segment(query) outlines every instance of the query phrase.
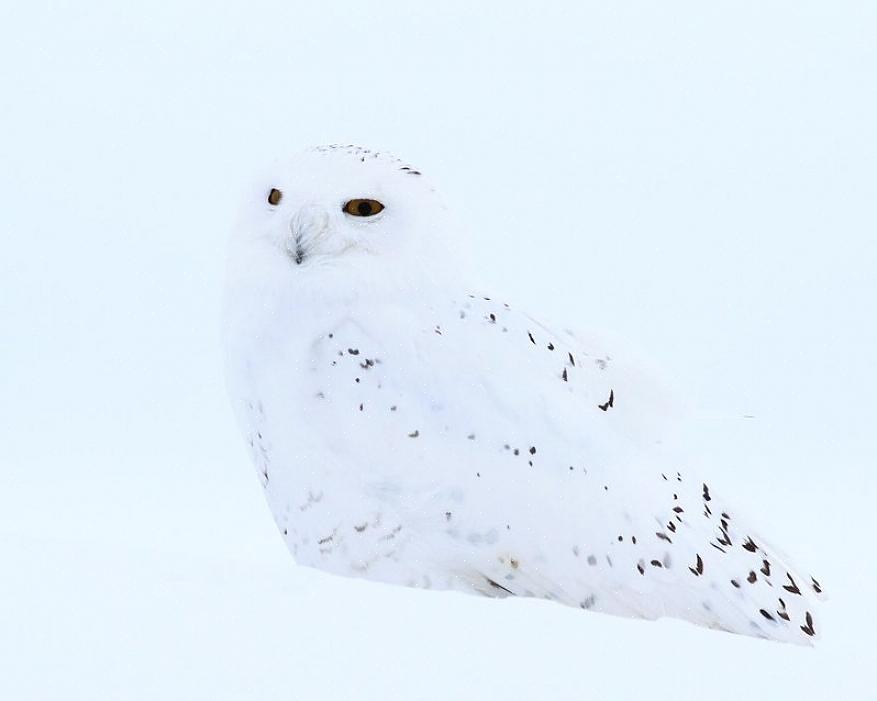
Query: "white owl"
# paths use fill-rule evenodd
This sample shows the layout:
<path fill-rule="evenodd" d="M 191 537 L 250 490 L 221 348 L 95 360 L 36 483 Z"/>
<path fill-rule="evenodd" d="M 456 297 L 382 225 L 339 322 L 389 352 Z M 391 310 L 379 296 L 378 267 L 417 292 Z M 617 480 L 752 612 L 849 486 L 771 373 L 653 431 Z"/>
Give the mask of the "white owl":
<path fill-rule="evenodd" d="M 433 188 L 419 171 L 390 156 L 354 146 L 331 146 L 312 149 L 278 166 L 250 192 L 231 243 L 226 296 L 225 339 L 230 394 L 271 509 L 288 546 L 298 563 L 336 573 L 415 587 L 545 598 L 578 608 L 649 619 L 670 615 L 717 629 L 777 640 L 808 643 L 820 632 L 815 613 L 822 589 L 816 580 L 801 573 L 736 516 L 707 483 L 663 455 L 650 430 L 650 415 L 662 412 L 638 388 L 637 378 L 567 331 L 557 332 L 493 296 L 473 293 L 463 246 Z"/>

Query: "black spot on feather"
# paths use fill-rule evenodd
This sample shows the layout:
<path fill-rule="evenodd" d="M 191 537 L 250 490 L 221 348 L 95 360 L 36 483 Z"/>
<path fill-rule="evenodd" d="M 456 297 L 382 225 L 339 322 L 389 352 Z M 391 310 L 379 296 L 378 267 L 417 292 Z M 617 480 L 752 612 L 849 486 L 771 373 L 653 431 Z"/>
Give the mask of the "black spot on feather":
<path fill-rule="evenodd" d="M 608 400 L 602 404 L 598 404 L 598 406 L 601 410 L 605 412 L 609 408 L 614 406 L 614 390 L 610 390 L 610 394 Z"/>
<path fill-rule="evenodd" d="M 786 610 L 786 606 L 784 601 L 780 597 L 779 601 L 780 605 L 780 609 L 777 610 L 777 615 L 781 618 L 786 621 L 790 621 L 790 618 Z"/>
<path fill-rule="evenodd" d="M 813 623 L 812 616 L 808 610 L 805 615 L 806 626 L 801 626 L 801 630 L 806 634 L 810 636 L 815 636 L 815 631 L 813 627 Z"/>
<path fill-rule="evenodd" d="M 489 578 L 486 578 L 489 585 L 506 593 L 513 596 L 513 592 L 494 581 Z"/>
<path fill-rule="evenodd" d="M 789 585 L 784 585 L 783 588 L 787 591 L 791 593 L 796 595 L 800 595 L 801 593 L 791 574 L 787 573 L 788 578 L 790 583 Z"/>

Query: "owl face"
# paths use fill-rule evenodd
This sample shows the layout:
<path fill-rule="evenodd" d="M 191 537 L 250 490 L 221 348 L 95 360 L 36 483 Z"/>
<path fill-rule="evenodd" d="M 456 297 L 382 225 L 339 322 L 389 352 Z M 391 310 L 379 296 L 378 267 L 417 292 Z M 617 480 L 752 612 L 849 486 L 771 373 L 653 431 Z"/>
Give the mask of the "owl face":
<path fill-rule="evenodd" d="M 357 268 L 388 264 L 414 266 L 435 243 L 437 232 L 443 231 L 444 209 L 433 189 L 419 171 L 390 156 L 356 147 L 336 146 L 312 149 L 276 166 L 253 188 L 246 204 L 247 212 L 238 234 L 248 243 L 265 249 L 287 262 L 290 275 L 311 275 L 320 269 Z"/>

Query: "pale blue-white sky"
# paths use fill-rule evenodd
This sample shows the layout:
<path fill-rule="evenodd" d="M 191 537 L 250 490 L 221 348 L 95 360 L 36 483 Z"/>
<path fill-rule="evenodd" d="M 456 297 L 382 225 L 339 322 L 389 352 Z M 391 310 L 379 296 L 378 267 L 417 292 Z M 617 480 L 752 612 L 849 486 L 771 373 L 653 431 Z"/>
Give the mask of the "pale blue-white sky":
<path fill-rule="evenodd" d="M 8 7 L 0 23 L 0 206 L 4 221 L 0 276 L 0 538 L 14 574 L 0 576 L 0 656 L 17 671 L 0 675 L 2 698 L 119 698 L 535 698 L 547 690 L 555 698 L 693 697 L 730 698 L 776 683 L 777 696 L 866 698 L 874 691 L 871 592 L 877 587 L 869 511 L 874 501 L 875 349 L 877 153 L 877 6 L 867 2 L 478 3 L 162 3 L 56 2 Z M 353 142 L 392 151 L 429 173 L 467 220 L 490 288 L 552 321 L 591 331 L 604 330 L 663 369 L 696 410 L 688 431 L 714 482 L 833 590 L 823 648 L 809 652 L 702 633 L 676 624 L 644 625 L 513 602 L 500 605 L 332 580 L 294 569 L 271 525 L 223 394 L 217 330 L 224 244 L 242 184 L 267 161 L 313 144 Z"/>

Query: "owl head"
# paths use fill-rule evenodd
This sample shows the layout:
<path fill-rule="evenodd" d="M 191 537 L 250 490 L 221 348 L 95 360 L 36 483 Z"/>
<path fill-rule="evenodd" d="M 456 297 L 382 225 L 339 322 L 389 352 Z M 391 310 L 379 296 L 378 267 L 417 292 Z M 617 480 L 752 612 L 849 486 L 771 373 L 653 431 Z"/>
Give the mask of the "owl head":
<path fill-rule="evenodd" d="M 457 272 L 462 264 L 461 238 L 435 188 L 419 170 L 388 154 L 356 146 L 331 145 L 313 148 L 272 166 L 254 184 L 247 195 L 230 249 L 230 267 L 240 275 L 267 275 L 278 284 L 302 285 L 328 292 L 332 287 L 354 293 L 377 287 L 399 289 Z"/>

